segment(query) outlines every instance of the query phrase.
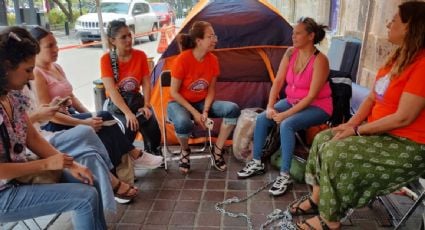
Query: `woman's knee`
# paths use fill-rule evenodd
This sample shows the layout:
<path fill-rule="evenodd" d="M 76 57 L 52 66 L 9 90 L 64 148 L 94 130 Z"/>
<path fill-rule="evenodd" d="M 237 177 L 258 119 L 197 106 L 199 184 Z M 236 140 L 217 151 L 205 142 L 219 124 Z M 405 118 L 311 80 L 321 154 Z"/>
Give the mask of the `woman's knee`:
<path fill-rule="evenodd" d="M 173 119 L 172 122 L 174 125 L 176 132 L 176 133 L 181 134 L 186 134 L 190 133 L 193 129 L 194 124 L 192 120 L 190 119 L 185 118 L 181 117 L 177 117 Z"/>
<path fill-rule="evenodd" d="M 75 193 L 74 198 L 78 200 L 82 203 L 90 204 L 90 206 L 95 207 L 97 207 L 99 200 L 99 194 L 97 190 L 94 186 L 91 186 L 83 184 L 78 184 L 78 186 L 75 186 L 75 189 L 73 189 Z"/>
<path fill-rule="evenodd" d="M 106 111 L 100 111 L 96 113 L 97 117 L 101 117 L 103 121 L 104 119 L 104 121 L 107 120 L 113 120 L 114 118 L 110 112 Z"/>
<path fill-rule="evenodd" d="M 226 102 L 226 103 L 222 108 L 225 115 L 224 117 L 227 118 L 238 118 L 240 115 L 241 114 L 239 106 L 235 103 L 231 102 Z"/>

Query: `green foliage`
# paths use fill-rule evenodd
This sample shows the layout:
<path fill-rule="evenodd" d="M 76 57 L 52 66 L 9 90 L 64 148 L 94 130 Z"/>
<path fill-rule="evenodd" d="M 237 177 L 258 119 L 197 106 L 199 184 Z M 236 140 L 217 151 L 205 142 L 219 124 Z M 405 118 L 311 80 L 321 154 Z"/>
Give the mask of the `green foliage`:
<path fill-rule="evenodd" d="M 53 8 L 55 9 L 50 10 L 48 14 L 49 23 L 52 24 L 64 24 L 65 20 L 66 22 L 66 17 L 64 13 L 59 9 Z"/>
<path fill-rule="evenodd" d="M 7 21 L 9 26 L 17 24 L 16 23 L 16 19 L 15 14 L 9 13 L 7 15 Z"/>

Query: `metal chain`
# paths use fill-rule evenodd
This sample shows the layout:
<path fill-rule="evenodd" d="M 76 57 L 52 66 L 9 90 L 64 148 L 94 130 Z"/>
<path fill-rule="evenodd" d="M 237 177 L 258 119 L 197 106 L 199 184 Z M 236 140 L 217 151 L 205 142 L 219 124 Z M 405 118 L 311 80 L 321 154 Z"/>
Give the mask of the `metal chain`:
<path fill-rule="evenodd" d="M 246 201 L 265 189 L 266 188 L 271 185 L 275 181 L 270 181 L 251 194 L 246 197 L 241 199 L 237 197 L 234 197 L 215 204 L 215 208 L 218 212 L 234 218 L 238 218 L 240 217 L 245 218 L 248 226 L 248 230 L 254 230 L 251 218 L 247 214 L 243 213 L 235 213 L 224 210 L 224 205 L 228 205 L 234 203 L 241 203 Z M 283 218 L 284 220 L 278 224 L 282 225 L 278 228 L 285 229 L 294 229 L 292 225 L 288 225 L 285 223 L 292 223 L 292 218 L 291 214 L 287 211 L 283 211 L 279 209 L 275 209 L 274 211 L 267 216 L 267 221 L 261 225 L 260 230 L 262 230 L 268 225 L 275 221 Z M 273 229 L 274 227 L 269 228 Z"/>

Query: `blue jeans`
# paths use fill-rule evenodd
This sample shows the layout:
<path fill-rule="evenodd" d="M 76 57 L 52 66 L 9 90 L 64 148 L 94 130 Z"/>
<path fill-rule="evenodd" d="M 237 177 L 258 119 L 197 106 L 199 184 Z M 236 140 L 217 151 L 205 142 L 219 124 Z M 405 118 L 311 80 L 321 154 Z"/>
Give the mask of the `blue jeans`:
<path fill-rule="evenodd" d="M 21 185 L 10 187 L 0 191 L 0 222 L 12 222 L 62 212 L 73 211 L 72 216 L 74 229 L 91 230 L 100 230 L 107 229 L 103 211 L 98 193 L 94 187 L 79 183 L 59 183 L 55 184 L 43 184 Z"/>
<path fill-rule="evenodd" d="M 177 137 L 182 138 L 188 138 L 192 132 L 194 125 L 192 121 L 192 114 L 185 108 L 176 102 L 173 101 L 168 103 L 167 110 L 168 118 L 174 125 Z M 236 125 L 237 119 L 240 114 L 240 110 L 238 105 L 232 102 L 226 101 L 214 101 L 211 106 L 208 116 L 211 118 L 223 118 L 224 124 Z M 199 102 L 190 104 L 198 111 L 202 112 L 204 108 L 204 101 Z"/>
<path fill-rule="evenodd" d="M 287 118 L 280 123 L 281 158 L 281 170 L 279 171 L 289 173 L 290 170 L 292 157 L 295 146 L 295 132 L 312 126 L 321 124 L 327 121 L 330 116 L 324 111 L 320 107 L 310 106 L 303 110 Z M 254 159 L 261 160 L 262 152 L 263 147 L 268 134 L 275 123 L 275 121 L 266 117 L 266 110 L 257 116 L 254 134 L 254 150 L 253 148 Z M 274 107 L 278 112 L 282 112 L 291 108 L 293 106 L 284 99 L 276 103 Z"/>
<path fill-rule="evenodd" d="M 94 177 L 94 185 L 99 193 L 104 209 L 114 212 L 116 211 L 116 203 L 114 199 L 114 193 L 111 185 L 110 172 L 113 168 L 109 155 L 102 142 L 90 126 L 82 125 L 78 125 L 71 129 L 57 132 L 49 141 L 57 150 L 68 154 L 73 157 L 75 161 L 89 168 Z"/>

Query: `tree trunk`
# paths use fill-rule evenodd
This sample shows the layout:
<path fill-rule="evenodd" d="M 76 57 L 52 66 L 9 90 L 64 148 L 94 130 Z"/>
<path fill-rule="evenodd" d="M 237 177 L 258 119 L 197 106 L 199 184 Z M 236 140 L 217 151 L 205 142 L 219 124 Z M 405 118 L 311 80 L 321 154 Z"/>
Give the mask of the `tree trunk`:
<path fill-rule="evenodd" d="M 53 2 L 57 4 L 59 8 L 60 8 L 67 18 L 69 22 L 73 22 L 72 12 L 70 13 L 66 7 L 58 0 L 52 0 Z M 71 0 L 67 0 L 68 3 Z"/>

